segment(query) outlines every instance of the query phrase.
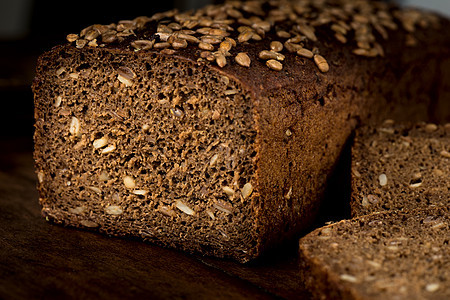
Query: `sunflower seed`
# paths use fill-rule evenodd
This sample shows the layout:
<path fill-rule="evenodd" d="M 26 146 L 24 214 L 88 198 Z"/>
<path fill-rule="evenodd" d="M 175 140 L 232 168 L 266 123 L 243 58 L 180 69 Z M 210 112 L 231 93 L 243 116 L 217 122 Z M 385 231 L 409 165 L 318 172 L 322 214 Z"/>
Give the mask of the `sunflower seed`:
<path fill-rule="evenodd" d="M 232 188 L 228 186 L 223 186 L 225 187 L 222 187 L 223 192 L 229 196 L 233 196 L 235 193 L 235 192 Z"/>
<path fill-rule="evenodd" d="M 238 37 L 238 42 L 242 43 L 246 42 L 252 38 L 254 34 L 254 32 L 250 31 L 245 31 L 241 33 L 240 33 Z"/>
<path fill-rule="evenodd" d="M 162 49 L 170 47 L 170 43 L 166 42 L 158 42 L 160 43 L 155 43 L 153 46 L 153 48 L 158 49 Z"/>
<path fill-rule="evenodd" d="M 329 71 L 329 66 L 325 58 L 318 54 L 315 54 L 314 57 L 314 61 L 319 69 L 320 71 L 324 73 Z"/>
<path fill-rule="evenodd" d="M 230 51 L 233 45 L 232 44 L 229 40 L 225 40 L 220 43 L 219 49 L 225 52 L 226 52 Z"/>
<path fill-rule="evenodd" d="M 238 64 L 245 67 L 249 67 L 251 62 L 250 58 L 249 57 L 246 53 L 242 52 L 241 52 L 236 55 L 235 60 Z"/>
<path fill-rule="evenodd" d="M 314 29 L 315 28 L 311 27 L 304 23 L 303 23 L 296 25 L 296 29 L 301 33 L 306 36 L 309 40 L 316 42 L 317 41 L 317 37 L 315 36 Z"/>
<path fill-rule="evenodd" d="M 222 68 L 227 64 L 227 62 L 226 58 L 223 54 L 219 53 L 215 55 L 215 59 L 218 66 Z"/>
<path fill-rule="evenodd" d="M 198 43 L 201 41 L 198 38 L 192 35 L 181 33 L 177 35 L 178 37 L 187 41 L 191 43 Z"/>
<path fill-rule="evenodd" d="M 126 188 L 130 189 L 134 189 L 136 185 L 135 180 L 130 176 L 124 176 L 123 178 L 123 182 Z"/>
<path fill-rule="evenodd" d="M 108 146 L 103 149 L 102 148 L 101 154 L 104 154 L 111 153 L 116 150 L 116 148 L 115 144 L 112 144 Z"/>
<path fill-rule="evenodd" d="M 292 43 L 290 42 L 286 42 L 285 41 L 284 46 L 289 52 L 296 52 L 304 47 L 300 46 L 302 45 Z"/>
<path fill-rule="evenodd" d="M 68 34 L 66 38 L 68 40 L 66 41 L 72 42 L 76 41 L 79 37 L 78 34 Z"/>
<path fill-rule="evenodd" d="M 163 49 L 159 52 L 162 54 L 169 55 L 173 55 L 176 51 L 174 49 L 164 48 L 166 49 Z"/>
<path fill-rule="evenodd" d="M 302 48 L 297 51 L 297 55 L 308 58 L 313 58 L 314 55 L 312 51 L 308 50 L 309 49 Z"/>
<path fill-rule="evenodd" d="M 241 191 L 243 198 L 246 199 L 252 194 L 253 190 L 253 187 L 250 182 L 246 183 L 243 187 Z"/>
<path fill-rule="evenodd" d="M 113 215 L 119 215 L 123 213 L 123 209 L 119 206 L 111 205 L 113 206 L 109 206 L 105 208 L 105 212 L 108 214 Z"/>
<path fill-rule="evenodd" d="M 291 36 L 291 34 L 289 32 L 281 30 L 282 31 L 277 31 L 276 34 L 278 37 L 283 38 L 290 38 Z"/>
<path fill-rule="evenodd" d="M 272 41 L 270 44 L 270 48 L 272 51 L 279 52 L 283 50 L 283 44 L 281 42 L 277 41 Z"/>
<path fill-rule="evenodd" d="M 195 211 L 190 208 L 190 207 L 180 200 L 177 200 L 175 204 L 176 207 L 183 212 L 188 215 L 194 215 L 195 213 Z"/>
<path fill-rule="evenodd" d="M 279 61 L 272 59 L 271 59 L 267 61 L 266 64 L 269 68 L 274 70 L 277 71 L 281 71 L 283 67 L 283 66 Z"/>
<path fill-rule="evenodd" d="M 214 46 L 212 44 L 203 42 L 200 42 L 198 45 L 199 48 L 203 50 L 207 50 L 210 51 L 214 50 Z"/>
<path fill-rule="evenodd" d="M 137 50 L 147 50 L 152 48 L 154 44 L 154 40 L 150 41 L 151 40 L 136 40 L 132 42 L 131 45 L 133 47 Z"/>
<path fill-rule="evenodd" d="M 107 136 L 103 136 L 102 138 L 94 140 L 93 143 L 94 150 L 95 149 L 97 149 L 105 147 L 108 143 L 108 138 Z"/>
<path fill-rule="evenodd" d="M 186 48 L 188 45 L 187 41 L 183 39 L 179 38 L 175 38 L 173 42 L 172 41 L 172 46 L 175 50 L 176 49 Z"/>
<path fill-rule="evenodd" d="M 80 133 L 80 122 L 78 118 L 74 117 L 72 117 L 71 122 L 69 127 L 69 131 L 71 135 L 76 136 Z"/>

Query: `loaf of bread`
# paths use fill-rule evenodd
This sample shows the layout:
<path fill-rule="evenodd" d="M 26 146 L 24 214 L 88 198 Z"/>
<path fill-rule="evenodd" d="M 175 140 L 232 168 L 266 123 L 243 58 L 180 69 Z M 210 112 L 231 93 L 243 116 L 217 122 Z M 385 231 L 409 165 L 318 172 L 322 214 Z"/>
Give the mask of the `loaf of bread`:
<path fill-rule="evenodd" d="M 74 227 L 93 229 L 113 236 L 132 236 L 161 245 L 219 257 L 232 257 L 242 262 L 250 260 L 309 226 L 316 216 L 328 177 L 347 139 L 355 126 L 388 118 L 419 120 L 431 118 L 443 121 L 442 108 L 448 105 L 450 70 L 450 35 L 446 30 L 450 22 L 431 14 L 413 10 L 401 10 L 384 2 L 339 0 L 311 1 L 280 1 L 236 1 L 182 13 L 171 11 L 106 25 L 93 25 L 67 37 L 68 43 L 54 48 L 40 57 L 33 86 L 35 98 L 35 155 L 40 201 L 43 213 L 48 220 Z"/>
<path fill-rule="evenodd" d="M 358 129 L 352 149 L 352 183 L 351 212 L 354 217 L 377 211 L 390 210 L 409 210 L 436 205 L 450 206 L 450 124 L 440 126 L 431 123 L 405 124 L 395 124 L 392 120 L 388 120 L 382 124 L 374 127 L 365 127 Z"/>
<path fill-rule="evenodd" d="M 317 229 L 300 240 L 300 260 L 305 283 L 314 299 L 450 299 L 450 249 L 448 244 L 450 233 L 450 212 L 448 207 L 432 207 L 408 212 L 400 211 L 392 211 L 377 213 L 343 221 Z"/>

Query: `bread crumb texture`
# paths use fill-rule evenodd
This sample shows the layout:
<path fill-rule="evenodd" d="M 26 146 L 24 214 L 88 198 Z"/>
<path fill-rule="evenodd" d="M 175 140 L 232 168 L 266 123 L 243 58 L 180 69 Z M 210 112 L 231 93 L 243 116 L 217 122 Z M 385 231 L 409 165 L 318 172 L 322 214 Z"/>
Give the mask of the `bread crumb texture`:
<path fill-rule="evenodd" d="M 314 231 L 300 240 L 300 256 L 305 268 L 306 284 L 316 299 L 450 299 L 450 250 L 449 246 L 450 216 L 448 207 L 441 206 L 404 212 L 397 211 L 377 213 L 339 222 Z"/>

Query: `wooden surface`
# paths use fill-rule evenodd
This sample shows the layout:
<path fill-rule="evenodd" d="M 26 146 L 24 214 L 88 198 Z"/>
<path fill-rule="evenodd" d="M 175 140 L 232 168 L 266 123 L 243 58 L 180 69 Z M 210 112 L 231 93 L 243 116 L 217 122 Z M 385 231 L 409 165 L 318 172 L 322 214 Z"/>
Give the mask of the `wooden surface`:
<path fill-rule="evenodd" d="M 286 246 L 254 263 L 243 265 L 230 261 L 190 255 L 173 250 L 166 249 L 132 240 L 113 238 L 93 233 L 54 225 L 49 223 L 41 216 L 37 193 L 35 188 L 36 182 L 33 166 L 31 137 L 14 138 L 8 137 L 0 140 L 0 299 L 60 298 L 106 298 L 110 299 L 136 297 L 155 299 L 202 299 L 271 299 L 275 298 L 298 299 L 306 297 L 298 274 L 296 242 Z"/>

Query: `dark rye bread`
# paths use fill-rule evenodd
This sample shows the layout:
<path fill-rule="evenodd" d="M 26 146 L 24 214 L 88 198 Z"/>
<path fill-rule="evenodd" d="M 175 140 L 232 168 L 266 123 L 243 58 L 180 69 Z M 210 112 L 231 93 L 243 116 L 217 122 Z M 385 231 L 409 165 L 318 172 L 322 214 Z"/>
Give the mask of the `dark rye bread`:
<path fill-rule="evenodd" d="M 372 127 L 364 127 L 357 130 L 352 151 L 352 177 L 351 212 L 354 217 L 377 211 L 390 210 L 408 210 L 436 205 L 450 206 L 450 123 L 439 126 L 431 123 L 403 124 L 395 124 L 392 120 L 388 120 L 381 125 Z"/>
<path fill-rule="evenodd" d="M 340 222 L 317 229 L 300 240 L 300 258 L 305 284 L 314 299 L 450 299 L 450 213 L 448 207 L 432 207 L 408 212 L 394 211 L 376 213 Z"/>
<path fill-rule="evenodd" d="M 450 70 L 450 37 L 448 20 L 414 10 L 400 10 L 383 2 L 325 1 L 237 1 L 184 13 L 174 11 L 108 25 L 94 25 L 68 37 L 69 43 L 56 47 L 40 57 L 33 87 L 35 98 L 35 155 L 40 201 L 47 219 L 70 226 L 88 228 L 115 236 L 135 236 L 157 244 L 210 255 L 233 257 L 244 263 L 309 226 L 316 216 L 327 179 L 345 142 L 356 124 L 373 122 L 390 117 L 420 120 L 430 118 L 442 120 L 450 117 L 441 113 L 448 102 Z"/>

